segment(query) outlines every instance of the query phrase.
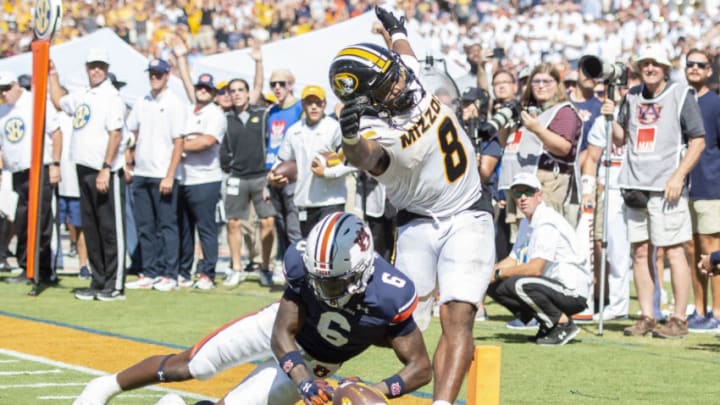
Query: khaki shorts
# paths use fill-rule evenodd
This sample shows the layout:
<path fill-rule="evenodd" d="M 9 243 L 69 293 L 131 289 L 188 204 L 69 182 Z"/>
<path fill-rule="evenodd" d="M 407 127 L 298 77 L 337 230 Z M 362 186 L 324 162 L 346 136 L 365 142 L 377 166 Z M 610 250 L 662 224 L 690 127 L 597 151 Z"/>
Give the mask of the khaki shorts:
<path fill-rule="evenodd" d="M 690 200 L 690 211 L 692 223 L 692 230 L 694 234 L 709 235 L 720 233 L 720 200 Z"/>
<path fill-rule="evenodd" d="M 650 192 L 650 198 L 646 209 L 638 209 L 625 207 L 625 214 L 628 227 L 629 242 L 634 243 L 650 240 L 654 245 L 659 247 L 672 246 L 684 243 L 690 240 L 692 236 L 692 228 L 687 196 L 682 196 L 674 205 L 669 205 L 665 200 L 662 192 Z"/>

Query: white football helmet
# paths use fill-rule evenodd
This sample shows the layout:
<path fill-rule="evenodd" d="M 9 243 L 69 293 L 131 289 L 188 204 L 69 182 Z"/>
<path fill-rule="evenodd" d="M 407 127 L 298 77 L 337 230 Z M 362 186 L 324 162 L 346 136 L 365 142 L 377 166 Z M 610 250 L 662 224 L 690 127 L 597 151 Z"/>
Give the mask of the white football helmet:
<path fill-rule="evenodd" d="M 371 231 L 360 218 L 350 213 L 338 212 L 326 216 L 312 228 L 306 240 L 306 245 L 303 258 L 307 272 L 307 279 L 317 298 L 324 301 L 332 306 L 338 307 L 344 305 L 352 295 L 362 293 L 367 286 L 368 281 L 374 270 L 374 249 Z"/>

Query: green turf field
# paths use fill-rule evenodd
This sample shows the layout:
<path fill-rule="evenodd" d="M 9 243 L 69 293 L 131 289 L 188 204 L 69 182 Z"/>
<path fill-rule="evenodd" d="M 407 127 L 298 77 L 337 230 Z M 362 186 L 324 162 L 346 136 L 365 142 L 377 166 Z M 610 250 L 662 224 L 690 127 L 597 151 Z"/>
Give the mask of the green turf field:
<path fill-rule="evenodd" d="M 622 329 L 633 321 L 606 322 L 604 337 L 596 336 L 596 324 L 584 325 L 576 340 L 563 347 L 539 347 L 526 341 L 534 332 L 508 330 L 503 325 L 511 316 L 491 301 L 487 307 L 491 321 L 476 323 L 475 334 L 477 344 L 489 344 L 502 346 L 502 379 L 501 396 L 503 404 L 635 404 L 707 404 L 720 403 L 720 389 L 712 382 L 720 365 L 720 334 L 691 334 L 688 338 L 670 341 L 650 338 L 631 338 L 622 336 Z M 247 282 L 234 289 L 221 287 L 211 291 L 185 290 L 168 293 L 149 291 L 127 291 L 127 300 L 107 303 L 75 300 L 72 295 L 72 288 L 85 286 L 86 282 L 65 275 L 59 287 L 48 289 L 36 298 L 26 296 L 29 287 L 0 283 L 0 314 L 53 322 L 162 345 L 172 350 L 187 347 L 218 326 L 244 313 L 257 309 L 279 297 L 280 291 L 269 292 L 254 282 Z M 88 380 L 93 376 L 81 368 L 70 369 L 0 352 L 0 404 L 69 403 L 83 387 L 77 383 Z M 387 349 L 372 349 L 342 367 L 340 374 L 344 376 L 356 375 L 370 381 L 377 381 L 394 373 L 400 365 Z M 152 404 L 161 395 L 157 391 L 140 390 L 113 403 L 126 404 Z M 435 319 L 425 335 L 427 345 L 432 351 L 439 335 L 439 324 Z M 427 398 L 431 390 L 428 385 L 420 395 Z M 632 313 L 638 309 L 633 297 Z M 122 350 L 117 350 L 117 356 L 123 356 Z M 53 344 L 50 335 L 46 344 Z M 465 398 L 464 388 L 460 398 Z"/>

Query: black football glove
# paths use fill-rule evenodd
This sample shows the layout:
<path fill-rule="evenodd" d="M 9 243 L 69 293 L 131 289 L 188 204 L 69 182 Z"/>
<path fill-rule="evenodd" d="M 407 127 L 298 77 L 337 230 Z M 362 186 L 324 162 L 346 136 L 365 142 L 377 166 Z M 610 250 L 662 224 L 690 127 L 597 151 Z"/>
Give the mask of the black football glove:
<path fill-rule="evenodd" d="M 339 121 L 343 137 L 348 138 L 357 138 L 360 124 L 360 119 L 364 112 L 370 107 L 366 100 L 353 100 L 345 105 L 341 111 Z"/>
<path fill-rule="evenodd" d="M 401 33 L 407 35 L 407 31 L 404 26 L 405 22 L 405 17 L 396 18 L 392 13 L 381 7 L 377 6 L 375 8 L 375 12 L 378 19 L 382 24 L 384 28 L 391 36 L 396 33 Z"/>

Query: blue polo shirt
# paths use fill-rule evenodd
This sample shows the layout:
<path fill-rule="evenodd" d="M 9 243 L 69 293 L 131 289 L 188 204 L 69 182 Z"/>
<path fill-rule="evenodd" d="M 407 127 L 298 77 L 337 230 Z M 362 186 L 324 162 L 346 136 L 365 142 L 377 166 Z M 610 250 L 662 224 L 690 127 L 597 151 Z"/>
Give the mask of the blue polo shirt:
<path fill-rule="evenodd" d="M 587 137 L 595 120 L 600 114 L 602 103 L 598 98 L 594 97 L 590 99 L 582 102 L 575 102 L 570 100 L 577 110 L 582 122 L 583 137 L 578 149 L 578 153 L 586 149 L 588 145 Z"/>
<path fill-rule="evenodd" d="M 690 185 L 689 196 L 691 200 L 705 200 L 720 199 L 720 188 L 717 181 L 720 170 L 720 97 L 712 91 L 709 91 L 698 99 L 705 129 L 705 147 L 697 164 L 690 173 Z"/>

